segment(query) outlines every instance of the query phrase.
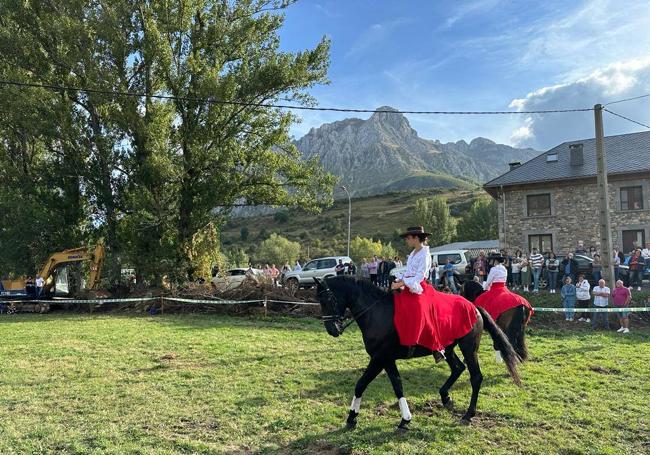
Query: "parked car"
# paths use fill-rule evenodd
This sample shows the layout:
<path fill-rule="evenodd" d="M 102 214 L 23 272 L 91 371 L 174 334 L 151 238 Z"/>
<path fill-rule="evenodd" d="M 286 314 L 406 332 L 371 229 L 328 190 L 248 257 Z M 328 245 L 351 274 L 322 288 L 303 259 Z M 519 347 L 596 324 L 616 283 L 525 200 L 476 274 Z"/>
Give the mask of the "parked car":
<path fill-rule="evenodd" d="M 454 265 L 454 276 L 457 287 L 461 285 L 466 279 L 466 269 L 469 264 L 470 257 L 469 254 L 469 250 L 450 250 L 446 251 L 439 251 L 431 253 L 432 263 L 438 263 L 438 270 L 441 277 L 441 285 L 446 286 L 446 278 L 443 273 L 443 269 L 446 264 L 448 259 L 450 259 Z M 404 273 L 407 267 L 403 266 L 392 270 L 390 274 L 393 278 L 399 273 Z"/>
<path fill-rule="evenodd" d="M 263 277 L 263 271 L 258 269 L 251 269 L 252 273 L 246 268 L 231 268 L 233 269 L 226 270 L 224 274 L 215 276 L 211 281 L 212 285 L 219 291 L 225 291 L 234 289 L 240 286 L 251 273 L 253 278 L 258 279 Z"/>
<path fill-rule="evenodd" d="M 301 288 L 311 287 L 315 285 L 314 278 L 321 279 L 337 275 L 335 269 L 340 259 L 346 266 L 346 274 L 347 272 L 347 264 L 351 263 L 351 258 L 347 256 L 333 256 L 314 259 L 308 262 L 303 266 L 301 271 L 290 271 L 285 274 L 283 283 L 292 293 Z"/>

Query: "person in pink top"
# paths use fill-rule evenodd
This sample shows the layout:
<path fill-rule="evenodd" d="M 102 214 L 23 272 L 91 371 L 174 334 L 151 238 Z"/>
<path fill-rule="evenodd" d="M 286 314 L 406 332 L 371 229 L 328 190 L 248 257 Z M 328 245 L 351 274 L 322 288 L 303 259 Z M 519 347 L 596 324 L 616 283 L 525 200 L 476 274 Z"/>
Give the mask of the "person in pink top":
<path fill-rule="evenodd" d="M 614 291 L 611 294 L 614 306 L 620 308 L 626 308 L 630 306 L 631 298 L 631 294 L 629 289 L 625 287 L 622 280 L 617 280 Z M 625 312 L 617 313 L 618 315 L 619 322 L 621 326 L 616 332 L 629 333 L 629 311 Z"/>

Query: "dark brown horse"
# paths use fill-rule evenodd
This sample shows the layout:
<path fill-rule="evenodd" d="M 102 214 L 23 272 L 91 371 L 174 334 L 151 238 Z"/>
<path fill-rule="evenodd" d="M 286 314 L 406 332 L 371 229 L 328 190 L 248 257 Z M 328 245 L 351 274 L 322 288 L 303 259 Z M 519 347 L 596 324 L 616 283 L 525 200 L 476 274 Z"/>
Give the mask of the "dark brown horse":
<path fill-rule="evenodd" d="M 496 323 L 507 336 L 510 343 L 520 357 L 521 361 L 525 361 L 528 357 L 528 351 L 525 336 L 525 330 L 531 315 L 529 308 L 524 305 L 520 305 L 503 312 L 497 319 Z M 466 281 L 461 288 L 461 295 L 473 303 L 479 296 L 485 292 L 481 284 L 474 281 Z M 496 345 L 494 350 L 498 351 Z"/>
<path fill-rule="evenodd" d="M 351 429 L 356 426 L 362 395 L 367 387 L 382 370 L 386 371 L 398 399 L 402 418 L 398 426 L 401 430 L 407 429 L 411 418 L 411 414 L 403 392 L 402 384 L 395 360 L 427 356 L 432 356 L 432 350 L 417 346 L 414 351 L 401 344 L 393 321 L 394 311 L 393 295 L 367 282 L 344 276 L 338 276 L 316 281 L 318 298 L 320 302 L 324 324 L 328 334 L 334 337 L 340 336 L 349 323 L 356 321 L 361 331 L 366 351 L 370 357 L 368 366 L 356 385 L 353 399 L 347 419 L 347 427 Z M 448 409 L 454 407 L 448 391 L 465 369 L 469 369 L 472 392 L 469 408 L 460 421 L 468 425 L 475 414 L 478 396 L 483 378 L 479 365 L 478 354 L 481 335 L 484 329 L 491 335 L 494 344 L 501 351 L 508 370 L 514 382 L 519 385 L 520 379 L 517 371 L 518 357 L 506 336 L 487 313 L 482 308 L 477 308 L 477 319 L 471 331 L 445 348 L 444 352 L 446 360 L 451 370 L 451 374 L 439 391 L 443 405 Z M 454 351 L 457 345 L 463 356 L 465 363 L 461 361 Z M 346 323 L 345 316 L 346 310 L 350 311 L 353 319 Z"/>

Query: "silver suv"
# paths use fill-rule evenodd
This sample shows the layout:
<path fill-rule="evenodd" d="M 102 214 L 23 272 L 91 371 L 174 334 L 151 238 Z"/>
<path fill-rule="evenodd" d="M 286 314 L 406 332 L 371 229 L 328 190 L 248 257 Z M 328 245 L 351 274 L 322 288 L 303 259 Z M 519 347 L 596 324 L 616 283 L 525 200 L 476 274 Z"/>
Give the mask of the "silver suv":
<path fill-rule="evenodd" d="M 352 260 L 346 256 L 333 256 L 314 259 L 306 263 L 303 267 L 301 271 L 291 271 L 286 273 L 284 277 L 284 285 L 288 287 L 291 293 L 302 287 L 312 287 L 315 283 L 313 278 L 321 279 L 337 275 L 335 269 L 340 259 L 346 267 L 345 270 L 347 274 L 347 266 Z"/>

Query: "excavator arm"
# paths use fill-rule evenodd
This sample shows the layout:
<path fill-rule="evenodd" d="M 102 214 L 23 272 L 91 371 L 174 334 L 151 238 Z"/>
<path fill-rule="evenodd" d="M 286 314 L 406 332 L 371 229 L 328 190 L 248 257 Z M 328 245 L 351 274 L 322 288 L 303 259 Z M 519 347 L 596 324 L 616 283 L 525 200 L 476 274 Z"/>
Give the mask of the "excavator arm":
<path fill-rule="evenodd" d="M 54 284 L 54 273 L 57 268 L 63 265 L 76 262 L 86 261 L 90 262 L 90 273 L 88 287 L 90 289 L 94 288 L 99 281 L 105 256 L 105 250 L 102 243 L 98 243 L 93 251 L 89 252 L 84 248 L 78 248 L 65 250 L 57 253 L 53 253 L 44 264 L 40 272 L 40 276 L 45 280 L 44 292 L 48 292 Z"/>

